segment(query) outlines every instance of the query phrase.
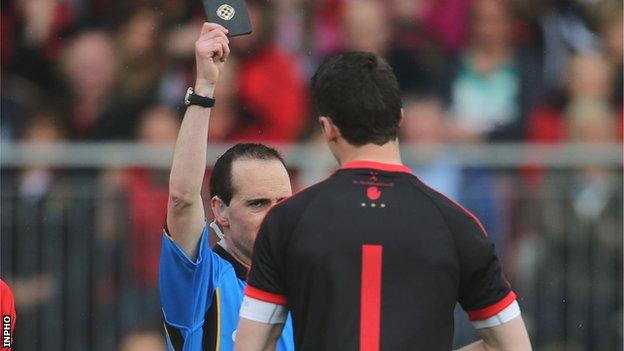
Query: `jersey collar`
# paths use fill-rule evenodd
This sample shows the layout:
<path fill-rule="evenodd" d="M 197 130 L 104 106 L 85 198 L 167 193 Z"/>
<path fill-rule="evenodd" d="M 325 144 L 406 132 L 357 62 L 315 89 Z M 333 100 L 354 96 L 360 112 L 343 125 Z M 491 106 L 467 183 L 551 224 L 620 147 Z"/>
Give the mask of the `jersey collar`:
<path fill-rule="evenodd" d="M 370 161 L 353 161 L 343 164 L 342 169 L 372 169 L 389 172 L 396 172 L 412 174 L 412 170 L 408 167 L 403 165 L 397 164 L 393 164 L 385 163 Z"/>
<path fill-rule="evenodd" d="M 236 275 L 239 280 L 247 281 L 247 269 L 219 244 L 214 245 L 213 251 L 223 259 L 229 262 L 233 267 Z"/>

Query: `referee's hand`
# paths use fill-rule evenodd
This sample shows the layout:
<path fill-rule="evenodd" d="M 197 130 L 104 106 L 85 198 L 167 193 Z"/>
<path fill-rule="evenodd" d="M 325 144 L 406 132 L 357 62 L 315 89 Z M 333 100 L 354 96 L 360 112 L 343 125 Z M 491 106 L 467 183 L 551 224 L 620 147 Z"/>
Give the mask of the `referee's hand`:
<path fill-rule="evenodd" d="M 223 68 L 224 64 L 228 57 L 230 52 L 229 45 L 229 40 L 225 34 L 229 31 L 219 24 L 211 23 L 204 23 L 201 32 L 199 39 L 195 42 L 195 47 L 197 74 L 195 86 L 195 93 L 199 95 L 212 97 L 220 72 Z"/>

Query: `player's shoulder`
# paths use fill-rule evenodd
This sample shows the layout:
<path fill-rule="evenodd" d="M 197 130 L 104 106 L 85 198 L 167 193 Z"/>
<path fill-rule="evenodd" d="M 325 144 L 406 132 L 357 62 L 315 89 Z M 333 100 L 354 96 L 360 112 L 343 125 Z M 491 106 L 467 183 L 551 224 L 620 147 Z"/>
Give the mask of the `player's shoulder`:
<path fill-rule="evenodd" d="M 455 200 L 432 188 L 415 176 L 414 181 L 419 189 L 427 196 L 438 209 L 442 215 L 445 221 L 452 231 L 458 231 L 475 230 L 487 236 L 484 228 L 479 219 L 471 212 Z"/>

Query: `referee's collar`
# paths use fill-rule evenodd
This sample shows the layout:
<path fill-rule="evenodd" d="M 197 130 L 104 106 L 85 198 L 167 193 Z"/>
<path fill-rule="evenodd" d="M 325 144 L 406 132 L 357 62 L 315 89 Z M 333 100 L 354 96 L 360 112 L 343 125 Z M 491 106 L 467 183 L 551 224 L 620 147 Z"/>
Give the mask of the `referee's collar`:
<path fill-rule="evenodd" d="M 351 161 L 353 162 L 348 162 L 342 165 L 341 169 L 372 169 L 389 172 L 396 172 L 412 174 L 412 170 L 408 167 L 400 164 L 392 164 L 379 162 L 369 161 Z"/>
<path fill-rule="evenodd" d="M 223 259 L 229 262 L 233 267 L 236 275 L 239 280 L 247 281 L 247 269 L 238 261 L 224 248 L 218 244 L 214 246 L 213 251 L 219 256 Z"/>

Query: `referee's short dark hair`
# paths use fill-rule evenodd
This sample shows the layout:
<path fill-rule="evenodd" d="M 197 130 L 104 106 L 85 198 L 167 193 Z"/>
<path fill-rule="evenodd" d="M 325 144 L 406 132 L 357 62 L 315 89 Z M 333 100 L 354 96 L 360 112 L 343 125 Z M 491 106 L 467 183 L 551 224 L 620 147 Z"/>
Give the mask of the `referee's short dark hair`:
<path fill-rule="evenodd" d="M 382 145 L 397 138 L 401 112 L 401 98 L 399 86 L 391 67 L 381 58 L 371 53 L 363 52 L 350 52 L 337 55 L 330 58 L 321 65 L 312 79 L 312 92 L 314 105 L 318 115 L 329 117 L 340 130 L 343 137 L 352 145 L 359 146 L 372 143 Z"/>
<path fill-rule="evenodd" d="M 221 156 L 217 160 L 212 171 L 209 184 L 211 197 L 218 196 L 228 207 L 235 192 L 232 180 L 232 166 L 233 162 L 240 159 L 257 160 L 277 160 L 284 164 L 284 160 L 277 150 L 262 144 L 256 143 L 239 143 L 229 149 Z"/>

